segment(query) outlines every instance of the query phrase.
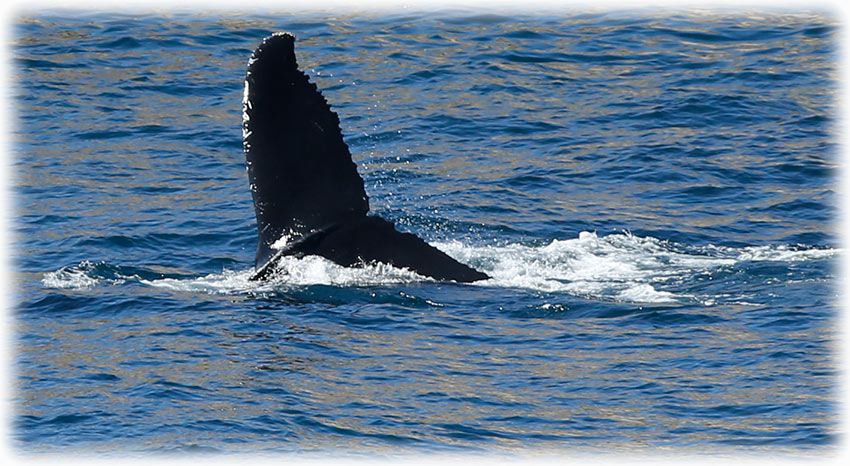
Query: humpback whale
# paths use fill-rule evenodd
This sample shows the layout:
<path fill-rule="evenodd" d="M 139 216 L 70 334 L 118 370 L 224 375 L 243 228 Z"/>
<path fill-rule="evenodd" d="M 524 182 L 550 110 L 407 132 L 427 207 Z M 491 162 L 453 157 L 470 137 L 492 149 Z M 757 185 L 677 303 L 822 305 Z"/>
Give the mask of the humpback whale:
<path fill-rule="evenodd" d="M 281 256 L 319 255 L 346 267 L 375 262 L 391 264 L 439 280 L 470 282 L 489 278 L 487 275 L 457 261 L 413 234 L 398 231 L 392 222 L 369 214 L 368 196 L 341 132 L 339 119 L 319 90 L 297 66 L 294 49 L 295 36 L 287 33 L 276 33 L 263 40 L 248 62 L 243 99 L 243 144 L 248 176 L 255 209 L 258 239 L 253 280 L 265 279 L 278 271 Z"/>

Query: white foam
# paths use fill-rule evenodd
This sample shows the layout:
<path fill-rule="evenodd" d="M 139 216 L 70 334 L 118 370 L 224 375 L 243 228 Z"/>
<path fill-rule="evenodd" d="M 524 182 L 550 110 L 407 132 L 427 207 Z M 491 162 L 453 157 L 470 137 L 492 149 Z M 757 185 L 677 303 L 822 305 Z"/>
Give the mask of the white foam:
<path fill-rule="evenodd" d="M 585 298 L 634 303 L 666 303 L 697 300 L 707 305 L 713 304 L 715 300 L 662 289 L 689 280 L 697 274 L 750 261 L 786 261 L 813 260 L 830 257 L 841 251 L 833 249 L 792 249 L 786 246 L 774 246 L 737 248 L 720 248 L 712 246 L 701 248 L 687 248 L 651 237 L 640 237 L 627 233 L 599 237 L 595 232 L 581 232 L 577 239 L 555 240 L 543 246 L 528 246 L 516 244 L 501 246 L 470 247 L 458 242 L 435 243 L 435 246 L 462 262 L 469 264 L 489 274 L 493 279 L 479 283 L 484 285 L 520 288 L 546 292 L 564 292 Z"/>
<path fill-rule="evenodd" d="M 279 271 L 272 279 L 273 283 L 296 285 L 308 285 L 321 284 L 337 286 L 369 286 L 427 281 L 429 279 L 408 270 L 381 263 L 367 264 L 360 267 L 345 267 L 318 256 L 308 256 L 301 258 L 288 256 L 280 259 Z"/>
<path fill-rule="evenodd" d="M 177 291 L 219 293 L 224 294 L 250 292 L 267 292 L 283 287 L 291 287 L 315 285 L 348 286 L 370 286 L 428 281 L 429 279 L 407 270 L 380 263 L 365 265 L 361 267 L 343 267 L 319 256 L 308 256 L 301 258 L 289 256 L 280 259 L 278 272 L 267 280 L 261 281 L 251 281 L 254 270 L 236 271 L 225 271 L 194 279 L 174 279 L 140 280 L 143 284 Z"/>
<path fill-rule="evenodd" d="M 522 289 L 540 292 L 561 292 L 588 299 L 629 303 L 657 303 L 698 302 L 708 305 L 744 297 L 697 296 L 675 291 L 698 275 L 751 262 L 770 261 L 802 261 L 829 258 L 842 252 L 836 249 L 769 246 L 737 248 L 710 246 L 700 248 L 678 245 L 650 237 L 640 237 L 625 233 L 600 237 L 594 232 L 581 232 L 576 239 L 556 240 L 540 245 L 518 244 L 471 246 L 458 241 L 433 243 L 436 247 L 456 259 L 488 274 L 493 278 L 473 284 L 477 286 Z M 344 267 L 317 256 L 298 258 L 290 256 L 280 259 L 279 272 L 269 280 L 259 282 L 249 280 L 254 270 L 232 271 L 226 270 L 197 278 L 187 279 L 168 278 L 151 280 L 121 276 L 106 278 L 99 276 L 96 265 L 86 261 L 77 266 L 46 273 L 41 283 L 50 288 L 85 289 L 106 283 L 117 284 L 127 279 L 137 280 L 144 285 L 177 291 L 222 294 L 236 294 L 279 290 L 283 288 L 316 285 L 349 286 L 374 286 L 422 282 L 431 280 L 409 270 L 384 264 L 369 264 L 359 267 Z"/>
<path fill-rule="evenodd" d="M 291 237 L 289 236 L 291 235 L 287 235 L 283 234 L 280 238 L 270 245 L 270 248 L 276 250 L 280 250 L 285 248 L 289 242 Z"/>
<path fill-rule="evenodd" d="M 772 246 L 748 247 L 744 248 L 737 254 L 736 260 L 740 261 L 769 262 L 793 262 L 822 259 L 832 257 L 841 253 L 841 250 L 831 249 L 793 249 L 784 245 Z"/>
<path fill-rule="evenodd" d="M 78 270 L 69 271 L 65 269 L 61 269 L 56 271 L 46 273 L 42 279 L 42 284 L 47 288 L 70 289 L 88 289 L 94 287 L 98 282 L 98 280 L 89 276 L 85 272 Z"/>
<path fill-rule="evenodd" d="M 229 294 L 252 291 L 257 288 L 257 282 L 252 282 L 249 279 L 253 271 L 249 270 L 238 272 L 225 270 L 220 273 L 216 273 L 193 279 L 176 279 L 170 278 L 150 280 L 140 280 L 140 283 L 159 288 L 169 289 L 174 291 L 193 292 L 198 292 L 216 294 Z"/>
<path fill-rule="evenodd" d="M 691 297 L 689 296 L 678 296 L 673 293 L 665 291 L 659 291 L 649 284 L 644 283 L 640 283 L 629 287 L 621 291 L 617 294 L 617 300 L 621 302 L 642 303 L 672 303 L 683 297 Z"/>
<path fill-rule="evenodd" d="M 81 290 L 82 289 L 90 289 L 102 283 L 115 284 L 123 283 L 125 279 L 120 279 L 100 277 L 95 271 L 97 264 L 89 261 L 83 261 L 79 265 L 71 267 L 64 267 L 54 271 L 45 273 L 41 281 L 44 287 L 49 288 Z"/>

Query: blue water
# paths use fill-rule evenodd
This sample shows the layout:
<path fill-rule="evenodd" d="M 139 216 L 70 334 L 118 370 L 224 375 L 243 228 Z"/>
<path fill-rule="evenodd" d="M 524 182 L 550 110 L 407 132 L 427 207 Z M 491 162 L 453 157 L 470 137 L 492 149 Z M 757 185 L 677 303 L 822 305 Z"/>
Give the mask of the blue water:
<path fill-rule="evenodd" d="M 11 51 L 13 61 L 14 329 L 13 441 L 18 452 L 141 455 L 182 452 L 387 455 L 457 453 L 653 454 L 666 452 L 809 456 L 834 451 L 839 433 L 837 381 L 837 264 L 842 253 L 837 227 L 837 20 L 827 13 L 804 11 L 578 11 L 490 13 L 437 9 L 420 12 L 272 14 L 33 12 L 14 17 Z M 315 257 L 286 259 L 284 276 L 265 284 L 249 283 L 257 235 L 241 146 L 241 103 L 245 66 L 254 47 L 274 30 L 296 33 L 298 61 L 336 111 L 375 212 L 494 278 L 470 285 L 437 282 L 385 265 L 346 269 Z"/>

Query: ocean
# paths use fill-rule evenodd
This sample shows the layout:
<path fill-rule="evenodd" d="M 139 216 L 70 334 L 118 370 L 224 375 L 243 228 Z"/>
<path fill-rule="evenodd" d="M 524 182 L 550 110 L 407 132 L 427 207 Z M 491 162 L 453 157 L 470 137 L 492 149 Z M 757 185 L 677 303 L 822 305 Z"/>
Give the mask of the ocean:
<path fill-rule="evenodd" d="M 552 11 L 429 9 L 245 12 L 35 10 L 18 12 L 10 24 L 12 251 L 12 447 L 21 454 L 134 456 L 230 454 L 378 457 L 413 455 L 645 455 L 672 454 L 819 457 L 836 452 L 840 435 L 838 338 L 840 237 L 838 226 L 838 19 L 827 11 L 798 9 L 586 10 L 553 7 Z M 493 278 L 471 284 L 440 282 L 381 263 L 347 269 L 315 256 L 284 259 L 281 275 L 268 282 L 251 282 L 257 231 L 242 149 L 241 102 L 247 60 L 264 37 L 281 30 L 295 34 L 297 61 L 332 105 L 370 199 L 371 211 Z"/>

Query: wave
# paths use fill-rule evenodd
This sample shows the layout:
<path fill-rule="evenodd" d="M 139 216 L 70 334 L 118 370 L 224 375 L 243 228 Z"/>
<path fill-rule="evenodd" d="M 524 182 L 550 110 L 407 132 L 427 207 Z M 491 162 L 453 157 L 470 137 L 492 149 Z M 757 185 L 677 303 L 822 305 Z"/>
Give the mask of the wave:
<path fill-rule="evenodd" d="M 697 247 L 679 244 L 651 237 L 638 237 L 627 232 L 600 237 L 595 232 L 581 232 L 578 238 L 552 241 L 543 245 L 508 244 L 504 245 L 468 245 L 459 241 L 437 242 L 432 244 L 456 259 L 489 274 L 491 278 L 469 286 L 509 288 L 549 293 L 565 293 L 585 299 L 625 303 L 714 303 L 714 297 L 701 297 L 681 290 L 699 276 L 765 262 L 788 263 L 829 259 L 841 253 L 841 249 L 782 245 L 755 246 L 739 248 L 712 245 Z M 254 269 L 237 271 L 227 270 L 198 277 L 171 276 L 87 261 L 44 274 L 42 282 L 45 287 L 82 290 L 104 285 L 118 285 L 130 281 L 157 288 L 185 292 L 224 294 L 264 293 L 315 285 L 342 287 L 388 286 L 434 281 L 412 271 L 378 263 L 355 268 L 342 267 L 316 255 L 302 258 L 286 257 L 282 259 L 281 272 L 267 282 L 249 281 Z"/>
<path fill-rule="evenodd" d="M 68 267 L 64 267 L 52 272 L 45 273 L 41 281 L 44 287 L 58 289 L 70 289 L 75 290 L 90 289 L 96 286 L 105 284 L 116 285 L 122 284 L 128 280 L 138 279 L 138 276 L 132 275 L 122 275 L 116 272 L 117 268 L 105 262 L 94 262 L 86 260 L 75 266 Z"/>

